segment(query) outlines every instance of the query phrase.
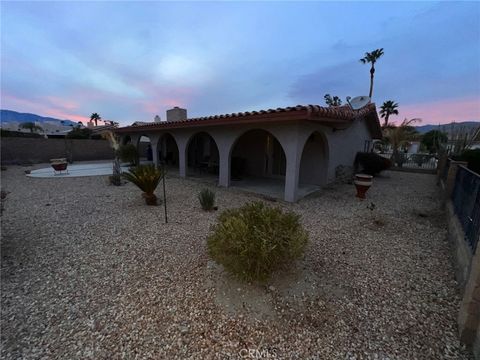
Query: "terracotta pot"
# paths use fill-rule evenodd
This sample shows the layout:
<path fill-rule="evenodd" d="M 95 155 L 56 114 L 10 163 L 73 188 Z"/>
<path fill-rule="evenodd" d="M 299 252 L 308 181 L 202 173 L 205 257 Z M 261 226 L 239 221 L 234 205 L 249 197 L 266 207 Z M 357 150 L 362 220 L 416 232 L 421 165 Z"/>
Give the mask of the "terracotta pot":
<path fill-rule="evenodd" d="M 365 199 L 365 195 L 369 188 L 371 187 L 372 183 L 373 176 L 364 174 L 357 174 L 356 173 L 354 182 L 357 192 L 356 197 L 360 198 L 361 199 Z"/>
<path fill-rule="evenodd" d="M 142 196 L 144 198 L 147 205 L 156 206 L 157 204 L 157 198 L 155 194 L 151 194 L 143 193 Z"/>

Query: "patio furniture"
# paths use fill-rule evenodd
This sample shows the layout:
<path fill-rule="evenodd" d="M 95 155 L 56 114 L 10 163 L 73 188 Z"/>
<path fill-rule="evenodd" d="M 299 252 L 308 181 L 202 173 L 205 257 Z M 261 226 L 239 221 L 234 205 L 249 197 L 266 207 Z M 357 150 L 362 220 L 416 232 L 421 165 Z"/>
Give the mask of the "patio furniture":
<path fill-rule="evenodd" d="M 66 174 L 68 174 L 68 170 L 67 169 L 68 163 L 66 158 L 58 158 L 54 159 L 50 159 L 50 161 L 51 165 L 54 170 L 54 175 L 61 175 L 63 170 Z"/>

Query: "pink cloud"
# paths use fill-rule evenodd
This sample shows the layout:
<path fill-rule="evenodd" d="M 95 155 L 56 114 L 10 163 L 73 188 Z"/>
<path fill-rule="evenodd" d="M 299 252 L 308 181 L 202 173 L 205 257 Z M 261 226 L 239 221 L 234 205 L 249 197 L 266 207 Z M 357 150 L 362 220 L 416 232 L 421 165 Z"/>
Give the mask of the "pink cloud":
<path fill-rule="evenodd" d="M 394 122 L 398 123 L 405 118 L 422 118 L 422 124 L 443 124 L 452 122 L 471 121 L 480 121 L 480 99 L 476 98 L 463 98 L 461 99 L 453 99 L 433 102 L 404 105 L 400 104 L 399 108 L 400 114 L 392 119 Z"/>
<path fill-rule="evenodd" d="M 43 116 L 58 118 L 62 120 L 66 119 L 74 121 L 81 121 L 85 123 L 90 118 L 73 113 L 69 111 L 62 106 L 59 108 L 50 106 L 52 104 L 46 104 L 44 100 L 40 99 L 36 101 L 18 97 L 7 93 L 2 93 L 2 108 L 14 110 L 16 109 L 20 112 L 28 112 Z M 72 105 L 74 102 L 61 102 L 62 105 L 68 104 Z"/>

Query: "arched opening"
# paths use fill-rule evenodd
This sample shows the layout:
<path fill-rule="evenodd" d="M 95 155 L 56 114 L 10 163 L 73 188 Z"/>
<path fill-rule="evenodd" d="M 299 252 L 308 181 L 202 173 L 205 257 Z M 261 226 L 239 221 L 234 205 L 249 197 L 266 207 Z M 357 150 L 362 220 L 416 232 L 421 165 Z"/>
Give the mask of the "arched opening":
<path fill-rule="evenodd" d="M 187 175 L 190 176 L 209 176 L 207 175 L 218 177 L 219 169 L 219 151 L 216 143 L 212 136 L 205 132 L 200 132 L 191 137 L 187 147 Z"/>
<path fill-rule="evenodd" d="M 314 191 L 327 183 L 328 175 L 328 148 L 327 141 L 324 135 L 319 132 L 315 132 L 310 135 L 305 144 L 303 149 L 300 166 L 299 183 L 299 187 L 302 192 L 309 192 Z"/>
<path fill-rule="evenodd" d="M 146 135 L 141 135 L 138 140 L 137 148 L 140 164 L 145 163 L 152 163 L 153 159 L 153 155 L 151 143 L 150 138 Z"/>
<path fill-rule="evenodd" d="M 158 151 L 158 157 L 159 161 L 163 163 L 167 169 L 172 170 L 177 170 L 179 167 L 179 152 L 177 144 L 175 138 L 169 133 L 165 133 L 159 138 L 157 147 Z"/>
<path fill-rule="evenodd" d="M 255 129 L 248 131 L 239 137 L 233 146 L 230 154 L 231 168 L 231 177 L 232 185 L 273 197 L 283 198 L 284 193 L 286 166 L 286 158 L 285 153 L 280 143 L 272 134 L 265 130 L 261 129 Z"/>
<path fill-rule="evenodd" d="M 122 145 L 126 145 L 131 143 L 132 141 L 131 137 L 128 135 L 127 135 L 123 137 L 122 141 Z"/>

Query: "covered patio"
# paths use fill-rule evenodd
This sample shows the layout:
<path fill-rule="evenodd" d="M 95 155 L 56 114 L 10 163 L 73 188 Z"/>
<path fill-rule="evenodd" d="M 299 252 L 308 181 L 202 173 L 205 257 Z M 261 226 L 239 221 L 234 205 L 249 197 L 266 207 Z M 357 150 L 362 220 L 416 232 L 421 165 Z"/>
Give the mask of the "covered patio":
<path fill-rule="evenodd" d="M 335 180 L 335 170 L 338 165 L 351 166 L 357 151 L 365 151 L 365 143 L 382 136 L 380 126 L 374 103 L 359 110 L 352 110 L 349 106 L 327 107 L 311 105 L 282 108 L 188 119 L 186 115 L 186 110 L 177 108 L 167 111 L 167 121 L 126 127 L 117 129 L 116 133 L 125 139 L 130 139 L 133 144 L 138 144 L 139 136 L 149 136 L 152 151 L 152 162 L 158 165 L 162 162 L 177 164 L 179 177 L 211 178 L 216 177 L 218 186 L 225 187 L 233 186 L 293 202 Z M 164 140 L 168 135 L 168 145 Z"/>

